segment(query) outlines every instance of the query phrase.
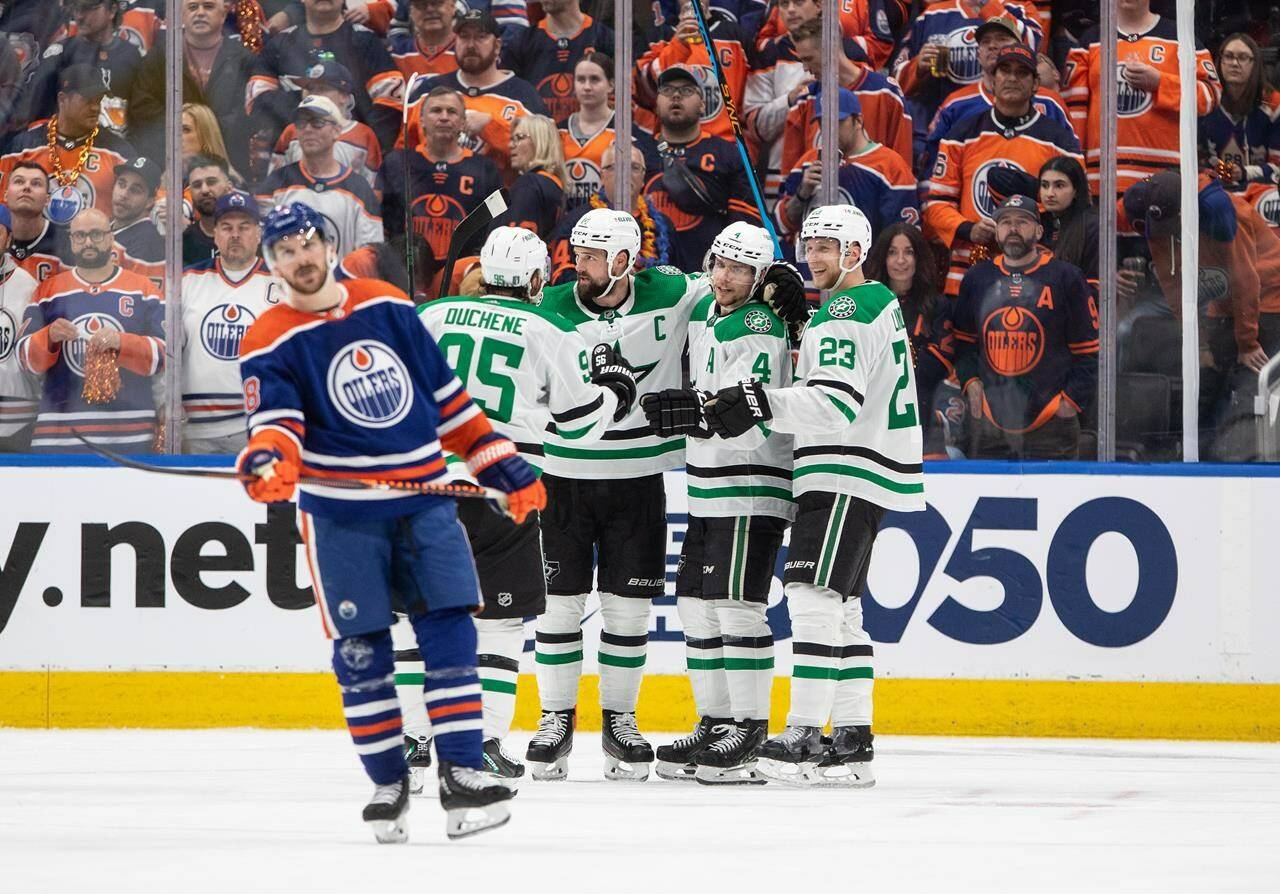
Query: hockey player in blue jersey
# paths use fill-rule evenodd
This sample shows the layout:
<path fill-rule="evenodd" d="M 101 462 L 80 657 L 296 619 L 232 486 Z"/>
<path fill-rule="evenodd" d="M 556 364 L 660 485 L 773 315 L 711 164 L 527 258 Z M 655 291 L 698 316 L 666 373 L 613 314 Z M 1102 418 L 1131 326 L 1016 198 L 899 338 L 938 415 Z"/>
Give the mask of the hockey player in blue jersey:
<path fill-rule="evenodd" d="M 265 258 L 286 287 L 285 302 L 264 313 L 247 332 L 241 345 L 241 369 L 250 439 L 237 461 L 250 496 L 261 503 L 291 499 L 300 476 L 432 483 L 447 479 L 443 449 L 463 458 L 479 483 L 508 493 L 508 510 L 517 523 L 546 504 L 543 486 L 509 439 L 494 432 L 414 313 L 414 304 L 399 289 L 378 280 L 334 281 L 335 251 L 325 238 L 323 217 L 298 203 L 272 210 L 262 227 Z M 301 528 L 324 629 L 334 642 L 333 663 L 356 752 L 377 790 L 362 814 L 382 844 L 407 840 L 408 770 L 403 753 L 401 712 L 394 685 L 394 658 L 390 632 L 393 598 L 405 607 L 425 662 L 424 702 L 434 725 L 441 805 L 446 809 L 449 838 L 463 837 L 505 824 L 510 791 L 482 774 L 481 686 L 477 673 L 476 633 L 469 614 L 482 603 L 467 539 L 451 499 L 402 491 L 350 490 L 307 483 L 299 487 Z"/>

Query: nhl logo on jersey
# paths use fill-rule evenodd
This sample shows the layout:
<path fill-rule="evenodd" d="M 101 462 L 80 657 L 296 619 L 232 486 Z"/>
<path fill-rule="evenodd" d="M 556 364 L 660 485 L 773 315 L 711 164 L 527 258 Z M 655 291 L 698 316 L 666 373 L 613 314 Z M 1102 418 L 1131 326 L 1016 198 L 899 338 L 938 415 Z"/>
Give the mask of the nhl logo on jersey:
<path fill-rule="evenodd" d="M 114 317 L 101 313 L 94 312 L 76 317 L 73 321 L 81 336 L 67 342 L 63 353 L 68 365 L 76 375 L 83 377 L 85 357 L 88 340 L 104 327 L 121 333 L 125 330 Z"/>
<path fill-rule="evenodd" d="M 845 319 L 853 316 L 856 311 L 856 304 L 853 298 L 846 296 L 837 296 L 831 300 L 827 306 L 827 312 L 830 317 L 837 319 Z"/>
<path fill-rule="evenodd" d="M 337 352 L 330 364 L 326 379 L 329 397 L 342 416 L 352 423 L 369 428 L 387 428 L 399 422 L 408 414 L 414 400 L 407 367 L 385 343 L 369 340 L 351 343 Z"/>
<path fill-rule="evenodd" d="M 213 357 L 228 361 L 238 360 L 241 340 L 256 317 L 250 310 L 240 305 L 232 303 L 215 306 L 206 313 L 201 323 L 200 332 L 201 342 L 207 352 Z"/>
<path fill-rule="evenodd" d="M 17 339 L 18 326 L 15 317 L 7 310 L 0 307 L 0 362 L 7 360 L 12 353 Z"/>
<path fill-rule="evenodd" d="M 760 310 L 751 310 L 744 316 L 744 323 L 747 328 L 754 332 L 761 333 L 768 333 L 772 327 L 772 322 L 767 313 Z"/>

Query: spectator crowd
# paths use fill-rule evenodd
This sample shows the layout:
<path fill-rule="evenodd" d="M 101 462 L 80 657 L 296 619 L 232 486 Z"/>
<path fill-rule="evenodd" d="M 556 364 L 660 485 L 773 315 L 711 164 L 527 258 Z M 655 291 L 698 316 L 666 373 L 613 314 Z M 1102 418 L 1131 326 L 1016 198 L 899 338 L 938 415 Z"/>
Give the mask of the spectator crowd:
<path fill-rule="evenodd" d="M 73 428 L 129 450 L 156 449 L 167 429 L 193 452 L 234 452 L 243 442 L 243 405 L 236 369 L 240 335 L 279 295 L 259 252 L 259 215 L 272 205 L 302 202 L 324 215 L 340 278 L 378 276 L 422 299 L 477 290 L 478 234 L 449 275 L 446 262 L 456 226 L 498 188 L 508 190 L 508 209 L 494 225 L 527 227 L 549 243 L 553 283 L 575 279 L 571 227 L 589 208 L 610 206 L 623 162 L 644 238 L 637 264 L 701 269 L 714 236 L 735 220 L 772 225 L 789 260 L 800 224 L 834 168 L 840 199 L 864 210 L 877 236 L 867 271 L 897 292 L 911 336 L 930 457 L 1088 458 L 1096 412 L 1100 278 L 1119 278 L 1121 385 L 1167 411 L 1124 416 L 1132 456 L 1163 457 L 1177 390 L 1179 272 L 1170 221 L 1178 218 L 1178 167 L 1179 52 L 1195 52 L 1202 209 L 1201 290 L 1204 437 L 1226 459 L 1239 445 L 1224 435 L 1261 367 L 1280 347 L 1280 95 L 1268 84 L 1269 38 L 1254 27 L 1193 49 L 1179 45 L 1169 2 L 1117 0 L 1119 72 L 1101 71 L 1097 4 L 1019 0 L 635 0 L 635 18 L 620 29 L 606 0 L 182 0 L 180 29 L 165 21 L 163 0 L 15 0 L 0 7 L 0 452 L 80 450 Z M 165 195 L 165 42 L 182 39 L 181 196 Z M 820 157 L 822 15 L 839 16 L 837 161 Z M 182 332 L 162 330 L 167 202 L 182 202 Z M 1118 195 L 1100 196 L 1101 79 L 1118 78 Z M 633 41 L 631 151 L 615 151 L 616 40 Z M 167 339 L 181 339 L 183 420 L 172 426 L 158 415 Z M 1121 220 L 1118 271 L 1098 269 L 1098 202 L 1116 202 Z M 737 109 L 751 169 L 735 144 L 733 109 Z M 693 4 L 698 2 L 712 42 L 705 43 Z"/>

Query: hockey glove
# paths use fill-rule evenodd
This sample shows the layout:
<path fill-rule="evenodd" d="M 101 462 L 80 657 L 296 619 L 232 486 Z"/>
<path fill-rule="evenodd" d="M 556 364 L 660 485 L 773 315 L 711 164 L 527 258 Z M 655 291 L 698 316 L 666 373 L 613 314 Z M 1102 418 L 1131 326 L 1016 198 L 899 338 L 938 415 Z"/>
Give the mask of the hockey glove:
<path fill-rule="evenodd" d="M 663 437 L 691 434 L 698 430 L 702 423 L 702 398 L 696 390 L 667 389 L 662 391 L 644 395 L 641 399 L 641 406 L 651 429 L 656 435 Z"/>
<path fill-rule="evenodd" d="M 477 440 L 472 446 L 467 459 L 468 469 L 481 486 L 494 488 L 508 494 L 508 514 L 516 524 L 522 524 L 530 512 L 545 508 L 546 502 L 545 488 L 530 466 L 518 456 L 515 445 L 508 439 L 494 432 L 490 432 Z"/>
<path fill-rule="evenodd" d="M 637 390 L 635 372 L 622 356 L 607 344 L 601 343 L 593 348 L 590 358 L 590 372 L 592 384 L 610 388 L 617 397 L 617 408 L 613 417 L 613 422 L 618 422 L 629 413 L 635 402 Z"/>
<path fill-rule="evenodd" d="M 711 432 L 725 439 L 737 437 L 745 433 L 758 423 L 766 423 L 772 419 L 772 413 L 763 386 L 757 380 L 747 379 L 734 386 L 720 390 L 711 400 L 704 404 L 703 409 L 707 425 Z"/>
<path fill-rule="evenodd" d="M 298 465 L 286 458 L 280 449 L 254 440 L 248 444 L 237 459 L 237 472 L 242 476 L 241 481 L 251 499 L 263 503 L 273 503 L 286 502 L 292 500 L 299 475 Z"/>
<path fill-rule="evenodd" d="M 805 294 L 803 279 L 797 269 L 787 262 L 777 261 L 769 267 L 754 297 L 762 300 L 791 327 L 799 327 L 807 323 L 811 312 L 811 308 Z"/>

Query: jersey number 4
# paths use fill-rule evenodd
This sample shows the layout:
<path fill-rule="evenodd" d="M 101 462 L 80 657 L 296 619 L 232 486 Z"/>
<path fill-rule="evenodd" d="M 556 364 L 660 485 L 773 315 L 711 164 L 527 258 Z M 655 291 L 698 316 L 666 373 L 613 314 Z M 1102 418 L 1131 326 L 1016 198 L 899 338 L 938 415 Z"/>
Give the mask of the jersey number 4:
<path fill-rule="evenodd" d="M 478 352 L 476 342 L 470 335 L 455 332 L 446 334 L 437 341 L 452 367 L 461 378 L 472 398 L 491 419 L 505 423 L 511 421 L 516 391 L 516 384 L 511 374 L 517 370 L 524 354 L 523 346 L 491 338 L 480 338 Z M 478 393 L 477 382 L 491 392 L 488 397 Z M 499 359 L 505 368 L 505 372 L 496 367 Z"/>

